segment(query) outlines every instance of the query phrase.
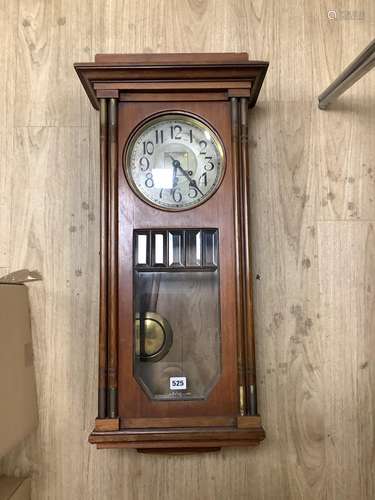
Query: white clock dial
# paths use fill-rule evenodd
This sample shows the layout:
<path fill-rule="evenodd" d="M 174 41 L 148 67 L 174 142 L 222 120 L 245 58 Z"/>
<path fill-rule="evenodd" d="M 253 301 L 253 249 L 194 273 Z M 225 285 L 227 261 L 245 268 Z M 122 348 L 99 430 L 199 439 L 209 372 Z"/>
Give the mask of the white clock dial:
<path fill-rule="evenodd" d="M 159 208 L 174 210 L 182 210 L 194 207 L 206 201 L 218 188 L 224 173 L 225 164 L 223 146 L 216 133 L 207 125 L 198 119 L 184 114 L 175 113 L 161 115 L 147 122 L 136 131 L 131 139 L 124 156 L 124 168 L 127 179 L 135 192 L 146 202 Z"/>

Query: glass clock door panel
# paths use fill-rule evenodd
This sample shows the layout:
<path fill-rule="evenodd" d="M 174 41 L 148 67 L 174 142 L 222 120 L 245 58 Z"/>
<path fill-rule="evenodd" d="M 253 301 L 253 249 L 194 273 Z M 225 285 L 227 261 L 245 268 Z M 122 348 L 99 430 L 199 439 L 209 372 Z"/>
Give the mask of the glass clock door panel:
<path fill-rule="evenodd" d="M 150 398 L 156 400 L 179 400 L 206 399 L 218 380 L 221 369 L 220 313 L 219 294 L 218 243 L 218 231 L 213 229 L 193 229 L 189 230 L 160 230 L 138 231 L 134 232 L 134 309 L 135 317 L 134 334 L 135 338 L 134 367 L 134 374 L 138 382 Z"/>

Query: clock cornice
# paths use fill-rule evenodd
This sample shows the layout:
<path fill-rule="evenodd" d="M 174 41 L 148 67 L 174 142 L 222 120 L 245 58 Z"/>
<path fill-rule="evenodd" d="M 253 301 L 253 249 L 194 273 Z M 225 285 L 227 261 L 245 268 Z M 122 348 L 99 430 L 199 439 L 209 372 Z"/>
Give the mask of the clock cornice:
<path fill-rule="evenodd" d="M 191 90 L 193 81 L 195 90 L 214 91 L 220 90 L 229 92 L 232 88 L 249 89 L 249 107 L 254 106 L 258 97 L 259 92 L 268 67 L 268 62 L 260 61 L 249 61 L 247 53 L 234 54 L 230 53 L 217 54 L 213 53 L 200 53 L 195 54 L 98 54 L 95 58 L 95 62 L 79 63 L 73 65 L 90 100 L 95 109 L 99 109 L 98 91 L 105 89 L 113 91 L 117 91 L 137 88 L 140 82 L 150 91 L 158 91 L 166 86 L 162 84 L 167 83 L 170 91 L 176 83 L 176 88 L 181 89 Z M 228 98 L 232 96 L 228 94 Z"/>

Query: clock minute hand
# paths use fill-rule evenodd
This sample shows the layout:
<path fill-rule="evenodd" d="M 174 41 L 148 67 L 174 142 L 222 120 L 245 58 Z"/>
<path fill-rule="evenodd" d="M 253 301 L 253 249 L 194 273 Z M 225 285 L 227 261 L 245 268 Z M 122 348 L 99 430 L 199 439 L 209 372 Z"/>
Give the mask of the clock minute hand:
<path fill-rule="evenodd" d="M 204 193 L 199 189 L 195 180 L 191 178 L 189 174 L 182 168 L 180 162 L 177 160 L 175 160 L 171 159 L 174 161 L 172 162 L 174 167 L 179 169 L 182 173 L 188 180 L 189 181 L 189 185 L 193 187 L 203 196 L 204 196 Z"/>
<path fill-rule="evenodd" d="M 197 182 L 193 179 L 191 179 L 190 182 L 190 186 L 194 188 L 203 196 L 204 196 L 204 194 L 198 187 Z"/>

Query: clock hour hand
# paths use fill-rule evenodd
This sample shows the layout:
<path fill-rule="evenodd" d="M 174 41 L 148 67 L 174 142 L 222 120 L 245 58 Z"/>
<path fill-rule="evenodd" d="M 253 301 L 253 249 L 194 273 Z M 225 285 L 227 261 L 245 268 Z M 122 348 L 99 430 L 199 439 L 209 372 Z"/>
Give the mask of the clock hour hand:
<path fill-rule="evenodd" d="M 175 161 L 179 163 L 180 165 L 180 162 L 179 161 L 174 159 L 170 153 L 167 153 L 172 160 L 172 162 Z M 186 172 L 190 175 L 194 174 L 193 173 L 193 171 L 189 170 Z"/>

